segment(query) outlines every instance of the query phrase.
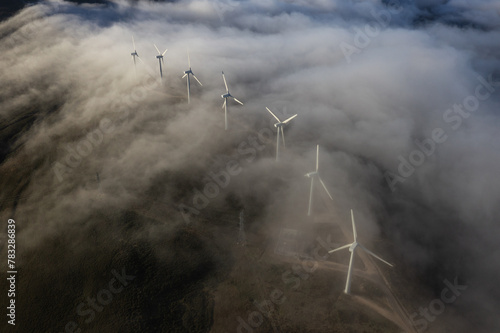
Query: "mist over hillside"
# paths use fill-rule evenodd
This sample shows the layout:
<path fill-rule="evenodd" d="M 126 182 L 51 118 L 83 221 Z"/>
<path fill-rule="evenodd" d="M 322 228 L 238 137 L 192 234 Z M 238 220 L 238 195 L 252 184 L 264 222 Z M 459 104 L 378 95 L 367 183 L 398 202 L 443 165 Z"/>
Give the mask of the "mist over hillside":
<path fill-rule="evenodd" d="M 20 6 L 13 2 L 0 25 L 0 70 L 2 81 L 0 92 L 0 217 L 16 221 L 18 281 L 18 330 L 2 321 L 2 332 L 60 332 L 73 320 L 85 332 L 209 332 L 214 321 L 212 293 L 238 262 L 230 247 L 236 242 L 239 211 L 246 211 L 249 235 L 262 233 L 262 226 L 314 229 L 314 220 L 306 218 L 310 180 L 303 175 L 314 168 L 317 143 L 320 147 L 320 173 L 333 198 L 332 204 L 341 222 L 348 221 L 351 207 L 359 216 L 359 232 L 367 243 L 378 249 L 425 294 L 441 297 L 445 279 L 467 286 L 455 303 L 446 305 L 446 321 L 463 332 L 498 332 L 500 296 L 496 283 L 500 275 L 498 241 L 500 141 L 500 3 L 493 1 L 241 1 L 182 0 L 173 2 L 123 1 L 78 4 L 62 1 L 39 1 L 11 15 Z M 114 299 L 105 315 L 79 315 L 74 308 L 103 288 L 122 270 L 135 278 Z M 276 128 L 266 106 L 284 118 L 299 114 L 285 129 L 286 145 L 279 163 L 275 162 Z M 226 76 L 231 94 L 244 103 L 229 102 L 229 130 L 224 130 L 222 70 Z M 192 69 L 204 86 L 191 81 L 191 103 L 187 105 L 186 80 L 181 78 L 188 65 L 188 49 Z M 154 44 L 166 51 L 162 81 L 160 77 Z M 235 332 L 237 311 L 228 318 L 227 331 Z M 5 259 L 7 234 L 3 229 L 0 252 Z M 134 67 L 132 36 L 140 59 Z M 5 280 L 0 285 L 3 292 L 8 286 Z"/>

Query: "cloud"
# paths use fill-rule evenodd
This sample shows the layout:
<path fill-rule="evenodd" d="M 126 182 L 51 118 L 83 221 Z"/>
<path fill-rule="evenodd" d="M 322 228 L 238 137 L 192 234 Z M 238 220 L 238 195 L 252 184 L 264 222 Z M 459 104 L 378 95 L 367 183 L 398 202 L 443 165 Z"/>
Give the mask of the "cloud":
<path fill-rule="evenodd" d="M 489 332 L 499 327 L 487 309 L 499 306 L 494 284 L 499 274 L 493 263 L 499 260 L 495 245 L 499 235 L 498 217 L 499 118 L 499 7 L 493 0 L 476 2 L 450 1 L 431 6 L 428 1 L 406 2 L 389 7 L 377 1 L 181 1 L 164 3 L 113 1 L 104 5 L 77 5 L 65 2 L 42 2 L 29 7 L 0 24 L 2 55 L 0 61 L 3 83 L 0 100 L 1 156 L 2 218 L 12 214 L 24 225 L 18 236 L 27 249 L 44 248 L 44 242 L 82 225 L 91 230 L 106 219 L 114 222 L 107 232 L 121 232 L 120 211 L 141 212 L 151 217 L 161 210 L 161 226 L 142 219 L 136 238 L 157 244 L 156 231 L 172 236 L 185 222 L 178 205 L 193 205 L 193 195 L 207 183 L 207 172 L 220 170 L 232 155 L 244 169 L 209 205 L 216 216 L 242 208 L 256 211 L 257 224 L 273 223 L 277 212 L 287 212 L 287 224 L 302 225 L 307 202 L 308 182 L 304 175 L 314 164 L 314 147 L 320 143 L 322 176 L 332 191 L 336 210 L 355 209 L 361 215 L 360 230 L 374 241 L 383 234 L 396 260 L 406 267 L 419 267 L 421 283 L 439 292 L 442 279 L 458 276 L 470 286 L 457 303 L 456 321 L 467 312 L 478 331 Z M 275 131 L 265 107 L 299 115 L 285 131 L 287 146 L 283 166 L 274 166 L 274 137 L 261 140 L 250 163 L 239 145 L 249 147 L 257 132 L 264 128 Z M 392 192 L 384 175 L 398 173 L 399 155 L 407 159 L 419 146 L 414 142 L 430 138 L 435 128 L 442 128 L 448 138 Z M 482 79 L 489 80 L 493 90 L 454 130 L 444 113 L 474 94 Z M 230 132 L 224 132 L 220 94 L 225 93 L 220 71 L 225 71 L 231 93 L 246 105 L 229 105 Z M 192 67 L 204 87 L 192 87 L 192 104 L 186 105 L 186 82 L 180 78 L 187 67 L 188 48 Z M 160 84 L 154 45 L 169 49 L 165 56 L 164 79 Z M 133 34 L 140 59 L 135 70 L 131 58 Z M 357 48 L 347 62 L 342 42 Z M 54 169 L 58 162 L 65 168 L 60 179 Z"/>

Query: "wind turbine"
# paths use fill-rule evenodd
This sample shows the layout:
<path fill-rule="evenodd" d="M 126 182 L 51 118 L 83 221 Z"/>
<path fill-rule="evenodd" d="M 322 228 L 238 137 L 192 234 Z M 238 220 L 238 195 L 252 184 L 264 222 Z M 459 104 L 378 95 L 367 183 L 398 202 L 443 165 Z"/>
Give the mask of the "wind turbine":
<path fill-rule="evenodd" d="M 188 100 L 188 105 L 190 102 L 190 75 L 192 75 L 195 80 L 202 86 L 202 84 L 197 78 L 192 71 L 190 61 L 189 51 L 188 53 L 188 63 L 189 69 L 185 71 L 184 70 L 184 75 L 182 78 L 186 77 L 187 75 L 187 82 Z"/>
<path fill-rule="evenodd" d="M 316 166 L 316 170 L 308 173 L 304 176 L 311 178 L 310 193 L 308 215 L 309 217 L 311 214 L 312 204 L 313 190 L 314 180 L 316 176 L 320 182 L 331 200 L 334 200 L 326 187 L 326 186 L 320 177 L 318 172 L 319 166 L 319 145 L 317 145 Z"/>
<path fill-rule="evenodd" d="M 132 35 L 132 40 L 133 44 L 134 52 L 131 53 L 131 55 L 133 59 L 135 70 L 136 68 L 136 56 L 139 60 L 143 61 L 142 60 L 139 56 L 136 50 L 135 41 L 134 42 L 134 38 Z"/>
<path fill-rule="evenodd" d="M 242 105 L 243 105 L 243 103 L 230 94 L 226 80 L 224 73 L 223 71 L 222 74 L 226 90 L 226 93 L 220 96 L 224 99 L 223 107 L 225 110 L 225 130 L 229 129 L 228 128 L 227 113 L 227 104 L 228 98 L 232 98 L 233 99 L 238 103 Z"/>
<path fill-rule="evenodd" d="M 165 50 L 162 54 L 156 45 L 154 44 L 153 44 L 156 49 L 158 53 L 159 54 L 155 57 L 157 58 L 159 62 L 160 75 L 161 79 L 163 77 L 162 70 L 162 62 L 164 65 L 164 56 L 168 49 L 165 49 Z"/>
<path fill-rule="evenodd" d="M 365 252 L 393 268 L 393 265 L 383 259 L 367 249 L 362 245 L 357 242 L 357 235 L 354 218 L 353 214 L 353 210 L 351 208 L 351 216 L 353 231 L 354 242 L 340 247 L 336 249 L 330 251 L 327 253 L 332 253 L 343 249 L 348 248 L 351 253 L 349 264 L 346 284 L 345 289 L 343 293 L 350 294 L 350 290 L 352 273 L 353 267 L 355 250 L 359 247 L 365 251 Z"/>
<path fill-rule="evenodd" d="M 281 132 L 283 144 L 283 147 L 285 147 L 285 141 L 283 127 L 290 121 L 298 115 L 296 114 L 283 121 L 280 120 L 270 109 L 266 107 L 267 111 L 279 122 L 273 125 L 277 128 L 277 134 L 276 155 L 276 161 L 280 160 L 279 159 L 279 146 L 280 132 Z"/>

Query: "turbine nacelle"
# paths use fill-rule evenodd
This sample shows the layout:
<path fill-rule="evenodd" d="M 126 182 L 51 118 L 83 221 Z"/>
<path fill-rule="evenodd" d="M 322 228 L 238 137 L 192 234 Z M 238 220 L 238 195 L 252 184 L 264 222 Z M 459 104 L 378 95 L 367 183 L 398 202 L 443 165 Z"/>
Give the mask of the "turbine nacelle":
<path fill-rule="evenodd" d="M 225 94 L 221 95 L 222 98 L 227 98 L 234 97 L 228 92 Z"/>
<path fill-rule="evenodd" d="M 131 56 L 135 56 L 139 57 L 138 53 L 136 52 L 138 51 L 133 51 L 135 52 L 131 53 Z"/>
<path fill-rule="evenodd" d="M 312 171 L 314 172 L 310 172 L 306 174 L 305 175 L 305 176 L 310 178 L 318 174 L 318 172 L 316 171 Z"/>

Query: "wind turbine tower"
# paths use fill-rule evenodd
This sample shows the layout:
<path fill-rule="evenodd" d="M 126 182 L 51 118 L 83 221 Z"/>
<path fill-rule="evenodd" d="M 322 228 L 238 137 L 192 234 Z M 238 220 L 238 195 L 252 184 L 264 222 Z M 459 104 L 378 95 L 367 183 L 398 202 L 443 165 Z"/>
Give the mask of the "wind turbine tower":
<path fill-rule="evenodd" d="M 340 247 L 336 249 L 329 251 L 329 254 L 343 249 L 348 248 L 351 253 L 350 258 L 347 276 L 347 279 L 344 292 L 346 294 L 350 294 L 351 283 L 352 273 L 354 262 L 354 258 L 355 252 L 358 247 L 370 255 L 383 262 L 393 268 L 393 265 L 383 259 L 364 247 L 364 246 L 357 242 L 357 235 L 353 213 L 353 211 L 351 208 L 351 219 L 352 223 L 353 231 L 354 242 Z"/>

